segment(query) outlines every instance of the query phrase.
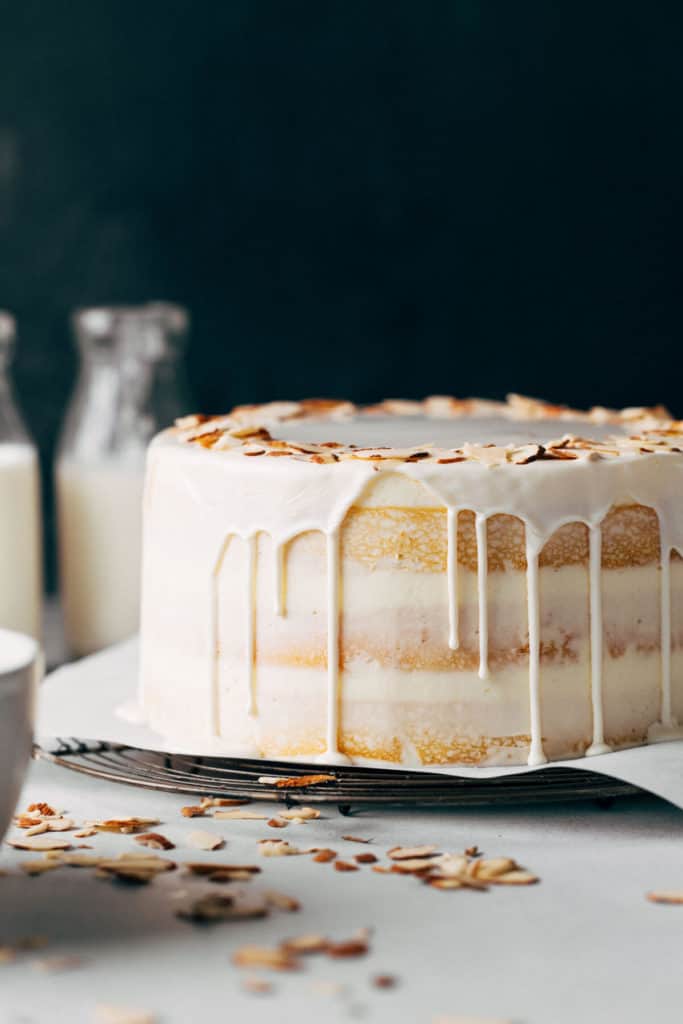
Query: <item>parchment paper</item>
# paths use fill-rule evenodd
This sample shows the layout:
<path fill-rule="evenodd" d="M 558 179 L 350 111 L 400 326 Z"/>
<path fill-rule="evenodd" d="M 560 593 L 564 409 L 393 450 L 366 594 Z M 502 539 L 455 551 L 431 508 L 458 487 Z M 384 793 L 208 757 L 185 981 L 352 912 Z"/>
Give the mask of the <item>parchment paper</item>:
<path fill-rule="evenodd" d="M 124 720 L 116 712 L 123 704 L 134 704 L 137 678 L 138 640 L 134 638 L 97 654 L 57 669 L 47 677 L 41 691 L 38 707 L 37 737 L 39 742 L 59 737 L 109 741 L 167 753 L 196 754 L 195 750 L 173 744 L 145 726 Z M 683 809 L 683 740 L 675 740 L 592 757 L 552 763 L 552 765 L 596 772 L 624 781 L 661 797 Z M 547 765 L 533 768 L 527 766 L 478 768 L 465 766 L 423 769 L 459 777 L 491 778 L 546 770 Z"/>

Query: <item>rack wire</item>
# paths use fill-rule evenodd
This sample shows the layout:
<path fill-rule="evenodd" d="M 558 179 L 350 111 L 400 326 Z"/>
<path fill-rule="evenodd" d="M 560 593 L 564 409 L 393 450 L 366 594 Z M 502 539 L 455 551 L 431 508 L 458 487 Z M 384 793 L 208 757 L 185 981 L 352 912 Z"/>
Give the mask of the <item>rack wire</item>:
<path fill-rule="evenodd" d="M 637 787 L 590 771 L 551 766 L 544 770 L 489 779 L 460 778 L 434 773 L 350 766 L 333 766 L 234 758 L 198 757 L 168 754 L 107 742 L 60 737 L 35 744 L 34 756 L 77 772 L 112 782 L 130 784 L 160 791 L 196 795 L 274 800 L 290 804 L 299 802 L 336 804 L 343 814 L 366 806 L 431 807 L 450 807 L 494 806 L 577 800 L 610 802 L 613 798 L 641 794 Z M 276 781 L 322 773 L 332 775 L 331 781 L 306 786 L 279 788 Z"/>

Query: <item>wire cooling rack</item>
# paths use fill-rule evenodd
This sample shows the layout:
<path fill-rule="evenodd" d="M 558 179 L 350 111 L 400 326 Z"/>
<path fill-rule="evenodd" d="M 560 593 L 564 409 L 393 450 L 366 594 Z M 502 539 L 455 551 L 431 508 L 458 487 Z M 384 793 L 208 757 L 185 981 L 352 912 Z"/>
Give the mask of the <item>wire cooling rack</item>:
<path fill-rule="evenodd" d="M 550 767 L 541 772 L 523 773 L 491 779 L 456 778 L 440 774 L 358 767 L 334 767 L 289 762 L 173 755 L 116 744 L 70 738 L 43 740 L 34 747 L 34 756 L 72 770 L 109 781 L 130 784 L 161 791 L 198 795 L 245 797 L 252 799 L 277 800 L 290 804 L 298 802 L 337 804 L 343 814 L 366 805 L 405 806 L 419 807 L 503 805 L 589 799 L 601 801 L 642 793 L 637 787 L 593 772 L 562 767 Z M 333 775 L 333 781 L 284 789 L 277 786 L 277 779 L 291 779 L 321 773 Z"/>

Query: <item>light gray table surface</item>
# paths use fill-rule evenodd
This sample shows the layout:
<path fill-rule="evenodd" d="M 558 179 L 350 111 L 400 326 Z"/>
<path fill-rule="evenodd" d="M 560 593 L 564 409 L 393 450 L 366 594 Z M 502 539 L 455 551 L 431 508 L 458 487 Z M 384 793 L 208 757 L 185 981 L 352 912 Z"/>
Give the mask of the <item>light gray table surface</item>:
<path fill-rule="evenodd" d="M 205 1020 L 270 1024 L 274 1022 L 347 1021 L 431 1023 L 439 1014 L 502 1018 L 522 1023 L 681 1021 L 682 991 L 683 907 L 654 905 L 644 899 L 648 889 L 683 887 L 683 813 L 654 798 L 624 798 L 605 810 L 593 804 L 457 811 L 374 811 L 343 818 L 331 807 L 320 820 L 276 832 L 261 821 L 187 820 L 179 812 L 188 798 L 99 782 L 41 762 L 32 764 L 20 805 L 42 799 L 80 819 L 134 815 L 160 818 L 158 830 L 177 843 L 174 859 L 260 864 L 264 872 L 251 886 L 281 890 L 301 900 L 299 913 L 274 912 L 265 919 L 200 927 L 177 919 L 178 891 L 195 894 L 222 889 L 172 871 L 140 889 L 97 879 L 90 870 L 63 868 L 38 877 L 25 877 L 17 865 L 33 855 L 3 847 L 0 866 L 0 942 L 40 934 L 48 937 L 49 947 L 0 966 L 0 1022 L 93 1022 L 98 1003 L 142 1008 L 155 1013 L 160 1024 Z M 488 855 L 509 855 L 539 874 L 541 883 L 525 888 L 499 887 L 486 892 L 435 892 L 412 877 L 380 875 L 366 867 L 347 875 L 305 856 L 259 858 L 255 842 L 264 836 L 285 837 L 301 846 L 331 846 L 345 855 L 368 849 L 381 855 L 394 844 L 434 843 L 448 851 L 476 844 Z M 318 931 L 339 940 L 366 926 L 373 929 L 370 954 L 347 962 L 312 956 L 298 973 L 272 975 L 273 994 L 259 996 L 242 989 L 242 973 L 230 963 L 231 952 L 246 943 L 273 944 L 289 936 Z M 188 847 L 186 836 L 196 827 L 216 832 L 226 839 L 224 850 L 203 854 Z M 139 849 L 130 836 L 100 834 L 88 840 L 99 853 Z M 72 970 L 48 974 L 36 968 L 41 958 L 76 953 L 83 961 Z M 372 986 L 374 975 L 395 974 L 398 985 L 386 991 Z M 375 839 L 363 849 L 340 839 L 347 832 Z M 315 982 L 341 983 L 340 992 L 319 992 Z"/>

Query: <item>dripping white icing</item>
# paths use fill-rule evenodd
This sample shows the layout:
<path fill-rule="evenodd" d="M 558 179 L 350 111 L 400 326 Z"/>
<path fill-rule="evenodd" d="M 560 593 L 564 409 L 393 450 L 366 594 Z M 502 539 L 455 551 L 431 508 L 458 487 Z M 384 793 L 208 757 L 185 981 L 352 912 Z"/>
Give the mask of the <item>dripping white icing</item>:
<path fill-rule="evenodd" d="M 457 650 L 459 646 L 459 604 L 458 581 L 458 510 L 449 506 L 447 513 L 447 576 L 448 598 L 448 617 L 449 633 L 448 642 L 450 650 Z"/>
<path fill-rule="evenodd" d="M 339 532 L 337 528 L 328 534 L 326 543 L 327 563 L 327 691 L 326 752 L 315 759 L 322 762 L 333 759 L 336 764 L 345 758 L 339 750 L 339 709 L 341 697 L 339 691 L 339 663 L 340 659 L 339 642 L 340 590 L 341 583 L 340 574 Z"/>
<path fill-rule="evenodd" d="M 285 544 L 273 544 L 274 586 L 275 601 L 274 603 L 275 615 L 282 616 L 286 615 L 285 572 Z"/>
<path fill-rule="evenodd" d="M 545 763 L 547 759 L 543 752 L 540 689 L 540 619 L 539 596 L 539 553 L 527 537 L 526 548 L 527 574 L 527 593 L 529 656 L 530 731 L 530 744 L 528 764 L 534 766 Z"/>
<path fill-rule="evenodd" d="M 488 654 L 488 615 L 487 592 L 488 567 L 487 524 L 487 516 L 477 511 L 475 521 L 477 552 L 478 610 L 479 654 L 479 666 L 478 673 L 481 680 L 489 679 Z"/>
<path fill-rule="evenodd" d="M 593 740 L 586 752 L 587 757 L 607 752 L 612 748 L 604 740 L 602 673 L 603 651 L 603 634 L 601 580 L 602 532 L 599 525 L 590 525 L 589 530 L 589 592 L 591 651 L 591 692 L 593 719 Z"/>
<path fill-rule="evenodd" d="M 257 715 L 257 710 L 255 674 L 255 636 L 256 614 L 256 583 L 257 561 L 257 537 L 255 533 L 247 539 L 247 602 L 246 606 L 247 618 L 245 657 L 245 675 L 247 695 L 247 714 L 253 717 Z"/>
<path fill-rule="evenodd" d="M 448 599 L 449 603 L 448 643 L 458 642 L 457 509 L 471 509 L 476 514 L 478 559 L 481 567 L 486 543 L 486 519 L 500 513 L 519 517 L 534 540 L 534 559 L 543 544 L 565 523 L 582 522 L 590 528 L 591 692 L 594 716 L 593 753 L 606 749 L 603 723 L 600 534 L 599 524 L 612 506 L 627 499 L 654 509 L 661 520 L 662 550 L 683 549 L 683 457 L 669 451 L 648 455 L 623 453 L 619 458 L 582 457 L 571 463 L 539 462 L 524 466 L 506 464 L 489 467 L 473 462 L 444 466 L 433 463 L 383 465 L 352 462 L 318 465 L 303 460 L 245 459 L 240 453 L 206 450 L 180 443 L 173 434 L 164 434 L 150 448 L 145 557 L 157 573 L 172 551 L 186 543 L 188 522 L 199 524 L 193 536 L 193 573 L 212 580 L 207 643 L 210 667 L 209 731 L 219 736 L 220 716 L 217 665 L 218 578 L 225 553 L 226 535 L 248 538 L 257 530 L 269 533 L 276 551 L 289 539 L 309 530 L 320 530 L 336 553 L 328 584 L 328 608 L 337 608 L 330 618 L 328 643 L 337 654 L 328 659 L 328 696 L 327 739 L 332 752 L 338 744 L 339 708 L 339 584 L 338 529 L 345 515 L 370 481 L 390 472 L 421 482 L 449 511 Z M 669 567 L 663 557 L 661 614 L 662 672 L 661 729 L 675 729 L 671 705 L 670 655 L 671 625 Z M 532 651 L 540 641 L 535 621 L 538 597 L 532 596 L 537 567 L 529 573 L 530 708 L 538 707 L 538 674 L 532 668 Z M 478 572 L 478 598 L 480 609 L 480 669 L 488 669 L 486 573 Z M 466 427 L 475 440 L 490 441 L 482 419 Z M 278 586 L 278 566 L 274 567 L 276 612 L 284 611 L 284 586 Z M 527 440 L 536 435 L 525 423 L 515 422 L 514 429 Z M 408 421 L 402 421 L 406 443 L 416 442 Z M 531 727 L 532 739 L 541 742 L 541 720 Z M 143 680 L 146 642 L 144 620 L 151 612 L 143 611 Z M 572 425 L 554 423 L 550 437 Z M 330 439 L 338 433 L 338 424 L 329 423 Z M 533 428 L 547 436 L 550 431 L 537 422 Z M 590 435 L 599 436 L 595 425 L 590 425 Z M 184 569 L 194 588 L 195 576 Z M 429 438 L 439 440 L 433 428 Z M 183 588 L 183 577 L 175 585 Z"/>

